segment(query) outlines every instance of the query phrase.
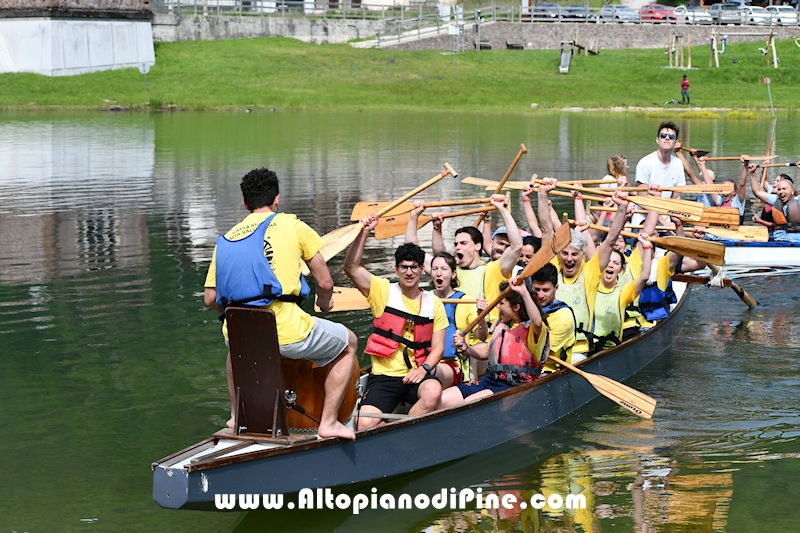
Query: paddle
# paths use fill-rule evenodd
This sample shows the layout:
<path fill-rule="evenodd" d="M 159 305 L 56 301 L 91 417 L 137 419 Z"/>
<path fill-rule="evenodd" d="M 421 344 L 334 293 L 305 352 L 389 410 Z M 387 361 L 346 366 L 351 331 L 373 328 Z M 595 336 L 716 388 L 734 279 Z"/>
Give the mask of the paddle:
<path fill-rule="evenodd" d="M 392 217 L 380 218 L 377 225 L 374 230 L 374 237 L 379 240 L 402 235 L 406 232 L 410 214 L 403 214 Z M 493 206 L 484 207 L 451 213 L 443 214 L 441 218 L 449 218 L 489 212 L 497 209 Z M 423 215 L 419 215 L 417 228 L 419 229 L 428 223 L 433 220 L 433 216 Z"/>
<path fill-rule="evenodd" d="M 768 242 L 768 231 L 766 226 L 741 226 L 737 229 L 730 229 L 715 227 L 703 227 L 705 232 L 721 238 L 733 240 L 752 242 Z M 658 226 L 654 229 L 661 231 L 662 230 L 673 231 L 677 228 L 674 226 Z M 633 229 L 641 229 L 643 225 L 626 224 L 624 228 Z M 695 228 L 686 226 L 686 229 L 690 231 Z"/>
<path fill-rule="evenodd" d="M 354 207 L 350 220 L 357 221 L 368 215 L 381 209 L 392 202 L 369 202 L 365 201 L 357 203 Z M 426 208 L 444 207 L 477 204 L 489 204 L 490 198 L 478 198 L 476 199 L 470 199 L 454 200 L 435 202 L 425 202 Z M 398 215 L 412 211 L 415 207 L 414 202 L 405 202 L 386 213 L 382 216 L 389 216 Z"/>
<path fill-rule="evenodd" d="M 739 161 L 741 158 L 741 156 L 726 156 L 722 157 L 706 157 L 704 161 Z M 764 156 L 750 156 L 747 160 L 766 160 L 778 157 L 773 155 L 766 155 Z"/>
<path fill-rule="evenodd" d="M 694 221 L 696 225 L 725 229 L 734 230 L 739 227 L 740 217 L 738 208 L 719 207 L 709 208 L 704 208 L 703 217 L 698 221 Z M 603 211 L 616 212 L 616 207 L 596 206 L 591 206 L 590 209 L 594 211 Z M 648 210 L 636 209 L 633 213 L 648 214 Z M 582 195 L 586 199 L 592 199 L 586 195 Z"/>
<path fill-rule="evenodd" d="M 364 310 L 371 308 L 365 296 L 357 288 L 343 287 L 336 287 L 333 291 L 334 308 L 329 312 L 338 312 Z M 475 304 L 476 300 L 473 298 L 452 299 L 446 298 L 440 300 L 444 303 L 465 304 Z M 316 312 L 324 312 L 315 305 L 314 308 Z"/>
<path fill-rule="evenodd" d="M 461 183 L 486 187 L 485 190 L 496 190 L 499 182 L 491 180 L 473 177 L 467 177 L 462 179 Z M 522 190 L 531 185 L 531 181 L 508 181 L 503 185 L 503 189 Z M 576 182 L 587 185 L 614 184 L 615 182 L 608 180 L 576 180 Z"/>
<path fill-rule="evenodd" d="M 524 144 L 520 144 L 520 150 L 500 182 L 499 183 L 494 192 L 494 194 L 500 194 L 503 188 L 503 185 L 507 182 L 510 175 L 513 171 L 522 155 L 526 154 L 527 150 Z M 487 214 L 482 213 L 473 225 L 477 229 L 484 220 Z"/>
<path fill-rule="evenodd" d="M 711 279 L 709 276 L 703 276 L 691 274 L 676 273 L 672 277 L 672 281 L 677 282 L 681 282 L 695 284 L 708 284 Z M 723 286 L 727 287 L 731 286 L 731 280 L 728 278 L 723 278 Z"/>
<path fill-rule="evenodd" d="M 624 408 L 643 418 L 651 418 L 656 406 L 656 400 L 649 396 L 607 377 L 583 371 L 551 355 L 548 358 L 552 361 L 578 374 L 587 380 L 597 391 Z"/>
<path fill-rule="evenodd" d="M 750 309 L 760 304 L 742 288 L 737 284 L 731 280 L 730 286 L 745 304 L 746 304 Z M 712 272 L 715 276 L 720 274 L 720 269 L 713 264 L 709 264 L 708 267 Z"/>
<path fill-rule="evenodd" d="M 710 153 L 709 151 L 690 148 L 688 147 L 682 146 L 681 149 L 688 152 L 692 155 L 698 157 L 702 157 Z"/>
<path fill-rule="evenodd" d="M 674 252 L 680 255 L 693 258 L 711 264 L 720 265 L 724 265 L 725 247 L 722 243 L 689 238 L 685 237 L 668 236 L 666 237 L 648 237 L 647 240 L 663 248 Z M 601 231 L 608 232 L 609 228 L 590 223 L 588 227 Z M 620 234 L 627 237 L 637 238 L 636 234 L 631 232 L 623 231 Z"/>
<path fill-rule="evenodd" d="M 674 216 L 683 220 L 698 221 L 702 219 L 704 209 L 702 204 L 698 202 L 644 195 L 628 199 L 646 209 L 655 211 L 665 215 Z M 564 183 L 556 183 L 556 187 L 570 190 L 574 190 L 582 193 L 588 191 L 585 188 Z M 591 189 L 590 192 L 604 196 L 610 197 L 614 195 L 613 189 Z"/>
<path fill-rule="evenodd" d="M 323 244 L 319 251 L 326 262 L 349 246 L 357 237 L 364 226 L 359 222 L 337 229 L 327 234 L 322 237 Z M 429 180 L 377 212 L 378 216 L 390 211 L 396 207 L 437 182 L 448 175 L 457 177 L 457 174 L 449 164 L 444 163 L 445 171 L 437 175 Z M 310 272 L 304 262 L 301 265 L 301 270 L 305 276 Z"/>
<path fill-rule="evenodd" d="M 689 194 L 722 194 L 726 195 L 734 192 L 734 185 L 729 182 L 718 184 L 687 185 L 670 187 L 659 187 L 659 191 L 667 191 L 684 193 Z M 641 187 L 617 187 L 614 191 L 633 192 L 646 192 L 648 189 Z M 596 188 L 588 188 L 585 190 L 596 192 Z"/>
<path fill-rule="evenodd" d="M 764 168 L 785 167 L 794 167 L 798 166 L 798 162 L 795 162 L 791 163 L 779 163 L 765 164 L 759 165 L 759 167 Z"/>

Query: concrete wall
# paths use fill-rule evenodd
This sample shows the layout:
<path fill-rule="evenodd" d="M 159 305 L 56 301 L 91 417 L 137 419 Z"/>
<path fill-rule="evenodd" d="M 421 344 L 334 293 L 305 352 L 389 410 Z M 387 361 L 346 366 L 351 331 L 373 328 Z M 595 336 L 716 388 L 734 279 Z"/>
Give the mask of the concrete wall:
<path fill-rule="evenodd" d="M 698 45 L 709 46 L 712 32 L 716 33 L 717 26 L 649 24 L 539 23 L 498 23 L 481 25 L 480 32 L 481 42 L 489 41 L 493 49 L 506 49 L 506 42 L 523 43 L 526 49 L 560 49 L 560 41 L 571 41 L 576 39 L 581 44 L 588 44 L 592 38 L 596 38 L 600 50 L 613 49 L 666 48 L 672 33 L 682 34 L 684 47 L 689 34 L 693 48 Z M 451 36 L 444 34 L 387 48 L 411 50 L 422 50 L 426 49 L 449 50 L 452 45 Z M 769 33 L 770 29 L 756 26 L 722 26 L 721 35 L 743 33 Z M 473 26 L 465 26 L 463 45 L 465 49 L 474 49 L 477 34 Z M 790 27 L 775 27 L 775 39 L 795 39 L 798 28 Z M 767 36 L 740 37 L 731 35 L 728 39 L 728 43 L 751 41 L 766 41 Z"/>
<path fill-rule="evenodd" d="M 162 15 L 156 14 L 152 24 L 154 41 L 163 42 L 198 40 L 217 40 L 277 36 L 290 37 L 314 44 L 325 44 L 342 43 L 354 39 L 373 36 L 385 26 L 381 20 L 323 20 L 319 18 L 288 17 L 283 19 L 278 15 L 261 17 L 257 16 L 194 16 Z"/>
<path fill-rule="evenodd" d="M 11 19 L 0 19 L 0 73 L 15 72 L 28 72 L 53 76 L 72 75 L 104 70 L 134 67 L 143 62 L 155 65 L 155 58 L 150 23 L 145 20 L 117 20 L 63 19 L 37 18 Z"/>

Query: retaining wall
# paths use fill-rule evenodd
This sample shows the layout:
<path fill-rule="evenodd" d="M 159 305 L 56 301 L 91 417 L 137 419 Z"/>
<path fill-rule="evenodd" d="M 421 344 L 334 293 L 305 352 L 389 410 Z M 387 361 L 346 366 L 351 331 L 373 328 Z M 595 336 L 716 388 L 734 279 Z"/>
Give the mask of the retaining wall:
<path fill-rule="evenodd" d="M 679 25 L 657 24 L 606 24 L 584 23 L 497 23 L 481 25 L 480 32 L 480 41 L 491 43 L 492 49 L 505 49 L 507 42 L 524 44 L 524 49 L 560 49 L 560 42 L 576 40 L 583 45 L 587 45 L 596 37 L 599 49 L 621 49 L 666 48 L 671 35 L 675 33 L 682 35 L 684 47 L 690 34 L 692 45 L 710 45 L 710 37 L 718 28 L 721 34 L 769 33 L 770 27 L 744 26 Z M 402 50 L 448 50 L 452 48 L 452 36 L 444 34 L 385 48 Z M 466 26 L 462 40 L 464 49 L 474 49 L 478 31 L 472 26 Z M 798 27 L 774 27 L 776 39 L 796 39 L 799 32 Z M 727 43 L 766 41 L 767 35 L 746 37 L 730 35 Z"/>
<path fill-rule="evenodd" d="M 327 44 L 342 43 L 354 39 L 373 36 L 384 27 L 384 22 L 379 20 L 324 20 L 320 18 L 282 17 L 276 15 L 262 17 L 254 16 L 230 16 L 176 15 L 156 14 L 153 21 L 153 40 L 157 42 L 166 42 L 200 40 L 218 40 L 278 36 L 289 37 L 316 44 Z"/>

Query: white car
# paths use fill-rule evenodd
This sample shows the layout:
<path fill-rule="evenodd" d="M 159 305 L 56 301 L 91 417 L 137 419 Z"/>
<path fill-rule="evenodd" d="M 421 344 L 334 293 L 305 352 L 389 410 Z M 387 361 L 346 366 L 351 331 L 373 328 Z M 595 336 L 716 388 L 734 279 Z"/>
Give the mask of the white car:
<path fill-rule="evenodd" d="M 781 5 L 779 6 L 769 6 L 765 8 L 772 15 L 772 24 L 785 25 L 798 25 L 798 14 L 797 10 L 787 5 Z"/>
<path fill-rule="evenodd" d="M 697 24 L 709 24 L 713 23 L 713 19 L 708 11 L 699 6 L 679 6 L 674 9 L 674 14 L 678 23 Z"/>
<path fill-rule="evenodd" d="M 771 13 L 762 7 L 754 6 L 743 6 L 741 9 L 743 19 L 743 23 L 747 24 L 770 25 L 772 17 Z"/>

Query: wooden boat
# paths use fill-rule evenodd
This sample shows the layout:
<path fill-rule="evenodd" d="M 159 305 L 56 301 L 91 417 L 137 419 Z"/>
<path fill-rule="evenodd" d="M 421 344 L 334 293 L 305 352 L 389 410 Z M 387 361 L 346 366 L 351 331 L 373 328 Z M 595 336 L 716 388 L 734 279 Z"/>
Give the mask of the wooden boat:
<path fill-rule="evenodd" d="M 263 494 L 286 494 L 308 489 L 340 487 L 424 469 L 478 453 L 544 427 L 567 415 L 600 395 L 584 378 L 564 369 L 553 374 L 492 396 L 421 416 L 403 418 L 372 429 L 357 432 L 356 441 L 346 441 L 334 438 L 319 439 L 314 435 L 291 433 L 283 438 L 237 436 L 227 429 L 216 433 L 210 438 L 153 463 L 153 498 L 163 508 L 216 509 L 216 495 Z M 642 335 L 578 363 L 580 369 L 621 381 L 628 379 L 670 347 L 683 328 L 689 290 L 686 284 L 675 282 L 674 287 L 679 299 L 670 316 Z M 444 478 L 441 486 L 450 486 Z"/>

